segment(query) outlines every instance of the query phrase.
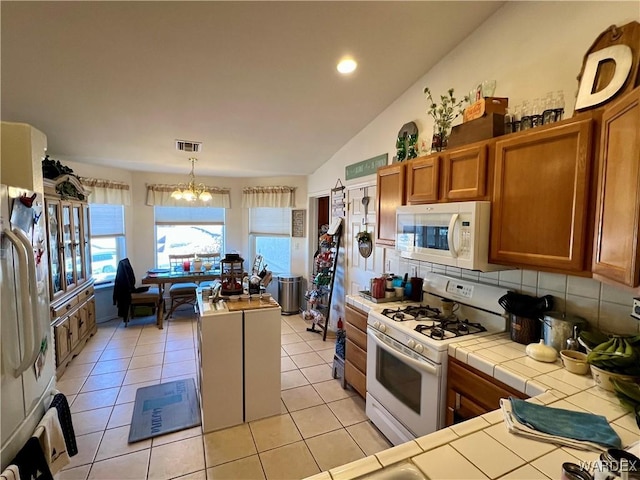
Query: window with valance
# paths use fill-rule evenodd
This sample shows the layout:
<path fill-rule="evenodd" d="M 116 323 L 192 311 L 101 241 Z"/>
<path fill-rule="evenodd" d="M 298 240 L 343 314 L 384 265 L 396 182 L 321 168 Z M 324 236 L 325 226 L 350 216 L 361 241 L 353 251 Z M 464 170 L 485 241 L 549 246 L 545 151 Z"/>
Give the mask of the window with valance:
<path fill-rule="evenodd" d="M 295 207 L 295 187 L 283 186 L 258 186 L 254 187 L 246 187 L 243 189 L 242 204 L 242 208 L 255 208 L 259 207 L 282 208 L 291 208 Z"/>
<path fill-rule="evenodd" d="M 124 182 L 84 177 L 79 177 L 81 184 L 89 189 L 91 192 L 88 197 L 88 202 L 98 204 L 123 205 L 127 206 L 131 204 L 130 186 Z"/>
<path fill-rule="evenodd" d="M 230 189 L 211 186 L 204 186 L 211 193 L 212 199 L 206 202 L 198 200 L 189 202 L 183 199 L 178 200 L 171 197 L 172 192 L 176 190 L 177 185 L 155 184 L 147 184 L 147 192 L 146 205 L 153 206 L 197 207 L 205 207 L 230 208 Z"/>

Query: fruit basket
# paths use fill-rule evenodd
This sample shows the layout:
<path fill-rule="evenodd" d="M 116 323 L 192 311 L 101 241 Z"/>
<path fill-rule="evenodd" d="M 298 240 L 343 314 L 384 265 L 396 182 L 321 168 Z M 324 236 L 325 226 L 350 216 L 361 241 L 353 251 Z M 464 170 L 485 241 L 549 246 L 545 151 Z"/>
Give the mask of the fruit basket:
<path fill-rule="evenodd" d="M 611 381 L 612 378 L 616 378 L 626 381 L 636 382 L 640 381 L 640 336 L 613 336 L 606 341 L 592 348 L 587 357 L 587 361 L 590 365 L 593 377 L 597 385 L 605 390 L 614 391 L 614 387 Z"/>
<path fill-rule="evenodd" d="M 614 384 L 611 380 L 615 379 L 616 381 L 621 380 L 627 382 L 637 383 L 640 382 L 640 376 L 636 376 L 626 375 L 604 370 L 600 368 L 596 367 L 592 364 L 590 367 L 593 378 L 597 386 L 608 391 L 615 392 Z"/>

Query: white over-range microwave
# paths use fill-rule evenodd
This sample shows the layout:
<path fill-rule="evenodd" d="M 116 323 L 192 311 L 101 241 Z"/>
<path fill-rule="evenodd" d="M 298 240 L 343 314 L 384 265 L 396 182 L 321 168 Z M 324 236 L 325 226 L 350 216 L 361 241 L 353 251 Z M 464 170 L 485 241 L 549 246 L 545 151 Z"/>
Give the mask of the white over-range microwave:
<path fill-rule="evenodd" d="M 472 270 L 486 271 L 503 270 L 509 267 L 488 263 L 490 223 L 490 201 L 474 201 L 404 206 L 398 207 L 396 213 L 396 249 L 402 257 Z"/>

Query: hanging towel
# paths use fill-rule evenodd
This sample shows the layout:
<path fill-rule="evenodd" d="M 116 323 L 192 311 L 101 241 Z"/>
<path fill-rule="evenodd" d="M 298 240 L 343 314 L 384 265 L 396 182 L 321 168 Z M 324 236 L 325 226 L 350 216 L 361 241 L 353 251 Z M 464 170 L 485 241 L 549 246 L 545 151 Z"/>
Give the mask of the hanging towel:
<path fill-rule="evenodd" d="M 0 475 L 0 480 L 20 480 L 20 476 L 18 467 L 15 465 L 9 465 Z"/>
<path fill-rule="evenodd" d="M 60 424 L 64 437 L 69 457 L 75 456 L 78 452 L 70 409 L 65 395 L 61 393 L 57 393 L 52 400 L 50 407 L 52 408 L 56 408 Z"/>
<path fill-rule="evenodd" d="M 577 448 L 601 451 L 611 448 L 621 448 L 622 443 L 620 438 L 610 426 L 605 417 L 593 414 L 562 409 L 539 405 L 510 397 L 508 401 L 500 400 L 506 420 L 509 415 L 512 428 L 529 434 L 540 439 L 572 446 Z"/>
<path fill-rule="evenodd" d="M 29 439 L 15 457 L 10 463 L 17 466 L 19 470 L 21 480 L 54 480 L 50 471 L 45 457 L 38 439 L 32 436 Z"/>
<path fill-rule="evenodd" d="M 39 441 L 51 472 L 54 475 L 70 462 L 64 437 L 58 418 L 57 409 L 49 408 L 35 430 L 34 435 Z"/>

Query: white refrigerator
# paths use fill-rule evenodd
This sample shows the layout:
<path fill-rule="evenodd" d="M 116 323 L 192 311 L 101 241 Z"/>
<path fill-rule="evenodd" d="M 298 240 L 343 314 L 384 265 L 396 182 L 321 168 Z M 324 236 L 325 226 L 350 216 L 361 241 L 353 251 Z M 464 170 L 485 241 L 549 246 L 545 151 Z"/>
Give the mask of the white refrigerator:
<path fill-rule="evenodd" d="M 48 265 L 44 202 L 41 193 L 36 194 L 21 189 L 0 185 L 0 284 L 1 290 L 0 315 L 0 355 L 1 369 L 0 402 L 1 470 L 5 468 L 30 437 L 43 416 L 52 399 L 52 392 L 55 387 L 54 345 L 49 310 Z"/>

